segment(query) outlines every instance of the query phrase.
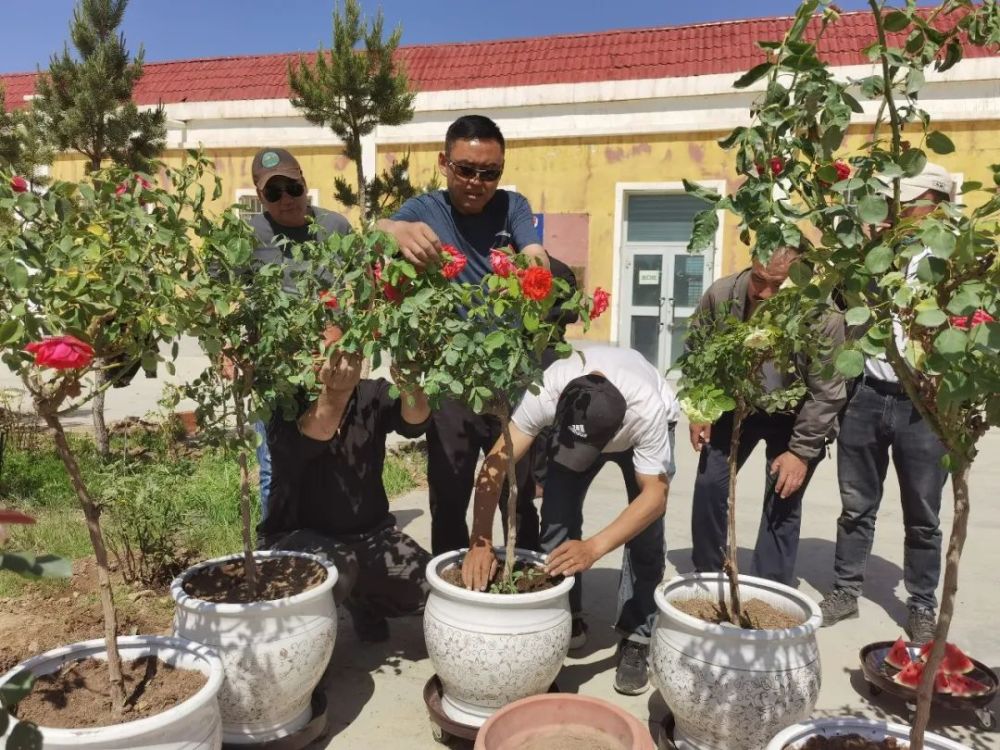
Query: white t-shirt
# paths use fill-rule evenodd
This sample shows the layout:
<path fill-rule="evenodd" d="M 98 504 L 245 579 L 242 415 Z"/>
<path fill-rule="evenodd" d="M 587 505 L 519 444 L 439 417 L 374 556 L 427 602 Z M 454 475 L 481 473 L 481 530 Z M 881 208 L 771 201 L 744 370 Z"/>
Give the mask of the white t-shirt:
<path fill-rule="evenodd" d="M 527 393 L 512 415 L 512 420 L 519 430 L 532 437 L 554 422 L 558 400 L 566 385 L 575 378 L 594 372 L 602 373 L 620 392 L 626 401 L 626 412 L 622 426 L 604 448 L 602 453 L 615 453 L 633 449 L 633 465 L 637 473 L 654 476 L 671 473 L 672 453 L 669 438 L 669 424 L 678 420 L 680 412 L 679 403 L 663 377 L 642 355 L 631 349 L 606 346 L 593 346 L 574 352 L 570 357 L 556 361 L 546 369 L 539 392 L 535 394 Z"/>

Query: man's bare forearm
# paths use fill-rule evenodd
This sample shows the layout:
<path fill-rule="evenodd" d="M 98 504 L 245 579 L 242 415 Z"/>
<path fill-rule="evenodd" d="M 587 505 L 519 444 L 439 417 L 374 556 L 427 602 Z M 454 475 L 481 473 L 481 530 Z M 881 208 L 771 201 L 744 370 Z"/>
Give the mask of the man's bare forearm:
<path fill-rule="evenodd" d="M 339 392 L 324 389 L 313 403 L 299 419 L 298 424 L 300 432 L 311 439 L 323 441 L 330 440 L 336 434 L 353 391 Z"/>

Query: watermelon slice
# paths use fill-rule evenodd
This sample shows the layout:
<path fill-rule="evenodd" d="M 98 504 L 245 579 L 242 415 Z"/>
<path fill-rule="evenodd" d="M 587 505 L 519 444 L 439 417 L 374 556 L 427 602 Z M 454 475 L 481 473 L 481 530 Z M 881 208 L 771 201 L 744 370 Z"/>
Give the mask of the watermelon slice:
<path fill-rule="evenodd" d="M 884 659 L 885 664 L 894 668 L 901 670 L 911 663 L 912 661 L 909 651 L 902 637 L 900 637 L 892 646 Z"/>
<path fill-rule="evenodd" d="M 947 674 L 946 678 L 950 687 L 950 691 L 954 696 L 963 698 L 984 695 L 990 691 L 988 686 L 963 674 Z"/>
<path fill-rule="evenodd" d="M 950 643 L 946 643 L 945 648 L 945 653 L 941 663 L 939 669 L 947 674 L 965 674 L 972 671 L 975 668 L 973 662 L 956 646 Z M 920 660 L 926 662 L 934 642 L 930 641 L 921 647 L 919 656 Z"/>
<path fill-rule="evenodd" d="M 935 693 L 951 694 L 953 691 L 948 677 L 950 676 L 939 670 L 935 676 L 934 689 Z"/>
<path fill-rule="evenodd" d="M 903 669 L 891 678 L 897 683 L 913 689 L 918 687 L 925 665 L 922 661 L 913 661 Z"/>

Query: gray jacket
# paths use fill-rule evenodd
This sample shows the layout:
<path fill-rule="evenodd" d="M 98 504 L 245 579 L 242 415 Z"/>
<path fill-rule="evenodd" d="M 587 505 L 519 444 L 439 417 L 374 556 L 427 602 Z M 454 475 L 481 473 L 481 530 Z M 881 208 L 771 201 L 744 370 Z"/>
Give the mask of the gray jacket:
<path fill-rule="evenodd" d="M 844 378 L 836 374 L 829 378 L 820 377 L 819 370 L 829 362 L 812 363 L 803 359 L 796 362 L 797 375 L 806 382 L 807 394 L 798 408 L 789 447 L 794 454 L 805 460 L 810 460 L 822 453 L 825 443 L 835 438 L 839 427 L 838 415 L 848 399 Z M 712 284 L 702 297 L 691 324 L 697 325 L 696 320 L 715 320 L 717 315 L 730 315 L 743 321 L 747 314 L 748 291 L 751 269 L 746 270 L 720 279 Z M 842 314 L 831 310 L 824 315 L 820 334 L 837 348 L 845 341 L 845 324 Z M 788 386 L 795 375 L 782 372 L 782 386 Z"/>

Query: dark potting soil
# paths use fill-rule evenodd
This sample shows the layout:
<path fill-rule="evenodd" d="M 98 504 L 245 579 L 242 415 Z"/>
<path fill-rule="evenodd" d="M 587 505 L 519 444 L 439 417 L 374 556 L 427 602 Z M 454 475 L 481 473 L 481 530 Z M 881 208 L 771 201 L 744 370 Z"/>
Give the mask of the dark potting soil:
<path fill-rule="evenodd" d="M 202 570 L 190 577 L 184 584 L 184 592 L 198 599 L 214 603 L 247 603 L 276 600 L 300 594 L 321 584 L 327 577 L 325 568 L 314 561 L 299 557 L 289 556 L 259 560 L 257 566 L 257 592 L 252 596 L 246 586 L 243 558 Z"/>
<path fill-rule="evenodd" d="M 117 721 L 111 714 L 108 662 L 95 659 L 85 659 L 67 664 L 60 671 L 37 679 L 31 693 L 17 705 L 15 713 L 20 720 L 51 728 L 81 728 L 107 726 L 136 720 L 164 712 L 193 696 L 208 680 L 201 672 L 176 668 L 151 656 L 122 663 L 126 702 L 123 718 Z"/>
<path fill-rule="evenodd" d="M 543 568 L 534 564 L 529 564 L 518 561 L 514 567 L 516 593 L 528 593 L 550 589 L 562 582 L 563 576 L 549 577 Z M 460 566 L 454 565 L 447 568 L 439 574 L 442 579 L 451 584 L 461 588 L 465 588 L 462 578 Z M 490 580 L 487 591 L 501 580 L 503 572 L 503 565 L 499 563 L 497 571 Z M 494 593 L 513 593 L 505 590 Z"/>
<path fill-rule="evenodd" d="M 751 599 L 743 603 L 743 627 L 752 630 L 762 630 L 783 629 L 799 626 L 805 622 L 805 618 L 789 614 L 757 599 Z M 725 603 L 702 597 L 672 600 L 670 605 L 687 614 L 712 624 L 730 623 L 728 608 Z"/>
<path fill-rule="evenodd" d="M 813 737 L 807 740 L 805 744 L 799 746 L 796 750 L 904 750 L 909 747 L 909 743 L 903 744 L 893 738 L 876 741 L 864 738 L 856 734 L 850 734 L 834 737 Z M 793 746 L 789 745 L 784 750 L 793 750 Z"/>

